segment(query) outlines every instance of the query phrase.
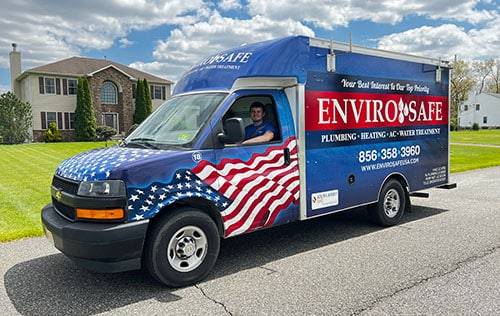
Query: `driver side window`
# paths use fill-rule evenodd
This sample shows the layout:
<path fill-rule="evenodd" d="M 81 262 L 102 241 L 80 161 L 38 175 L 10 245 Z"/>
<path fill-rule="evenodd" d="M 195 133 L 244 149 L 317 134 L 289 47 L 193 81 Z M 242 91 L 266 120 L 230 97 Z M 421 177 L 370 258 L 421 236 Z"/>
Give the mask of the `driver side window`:
<path fill-rule="evenodd" d="M 237 99 L 223 117 L 223 124 L 227 119 L 236 117 L 242 119 L 245 130 L 245 138 L 241 145 L 261 144 L 273 142 L 281 140 L 281 135 L 275 102 L 271 96 L 247 96 Z"/>

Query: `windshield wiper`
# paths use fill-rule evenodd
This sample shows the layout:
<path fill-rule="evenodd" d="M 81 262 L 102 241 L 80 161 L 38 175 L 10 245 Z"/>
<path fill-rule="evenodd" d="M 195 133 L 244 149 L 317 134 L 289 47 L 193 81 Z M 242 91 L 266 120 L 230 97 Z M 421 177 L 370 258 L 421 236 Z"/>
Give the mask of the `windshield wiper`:
<path fill-rule="evenodd" d="M 149 138 L 134 138 L 129 141 L 156 141 L 155 139 Z"/>
<path fill-rule="evenodd" d="M 130 142 L 125 143 L 125 147 L 126 146 L 131 143 L 139 145 L 145 148 L 160 149 L 155 145 L 151 144 L 150 141 L 156 141 L 155 139 L 149 138 L 134 138 L 130 140 L 128 141 Z"/>

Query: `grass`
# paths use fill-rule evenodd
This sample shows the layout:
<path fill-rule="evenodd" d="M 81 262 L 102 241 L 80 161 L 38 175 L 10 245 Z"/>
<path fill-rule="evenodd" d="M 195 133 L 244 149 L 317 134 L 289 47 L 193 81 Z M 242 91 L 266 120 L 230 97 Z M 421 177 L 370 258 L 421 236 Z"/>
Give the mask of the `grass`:
<path fill-rule="evenodd" d="M 31 236 L 40 236 L 42 232 L 40 220 L 40 211 L 43 206 L 50 202 L 50 185 L 53 174 L 57 166 L 61 161 L 82 151 L 98 147 L 104 147 L 104 142 L 88 143 L 58 143 L 46 144 L 42 143 L 15 145 L 0 145 L 0 242 Z M 458 172 L 500 165 L 500 148 L 490 147 L 482 147 L 462 145 L 451 145 L 451 172 Z M 500 145 L 500 130 L 483 130 L 479 131 L 463 131 L 451 133 L 452 142 Z"/>
<path fill-rule="evenodd" d="M 462 145 L 451 145 L 450 156 L 451 173 L 496 166 L 500 166 L 500 147 L 497 148 L 493 147 L 482 147 Z"/>
<path fill-rule="evenodd" d="M 61 161 L 82 151 L 98 147 L 104 147 L 104 142 L 78 142 L 73 143 L 53 143 L 47 144 L 43 143 L 14 145 L 0 145 L 0 241 L 7 241 L 30 236 L 38 236 L 42 234 L 40 211 L 43 206 L 50 202 L 50 186 L 52 177 L 56 168 Z"/>
<path fill-rule="evenodd" d="M 479 144 L 496 145 L 500 146 L 500 129 L 496 130 L 483 130 L 475 131 L 471 130 L 461 131 L 456 131 L 451 133 L 451 143 L 462 143 Z"/>

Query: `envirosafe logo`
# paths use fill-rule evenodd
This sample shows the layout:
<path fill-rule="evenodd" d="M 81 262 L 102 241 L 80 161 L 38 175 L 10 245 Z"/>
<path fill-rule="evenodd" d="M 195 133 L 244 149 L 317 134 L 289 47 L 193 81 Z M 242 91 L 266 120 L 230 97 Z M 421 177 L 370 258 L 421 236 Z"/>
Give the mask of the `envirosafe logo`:
<path fill-rule="evenodd" d="M 306 130 L 326 130 L 360 128 L 370 128 L 400 126 L 427 125 L 439 125 L 448 123 L 448 98 L 440 96 L 403 95 L 399 94 L 383 94 L 340 92 L 306 91 Z"/>

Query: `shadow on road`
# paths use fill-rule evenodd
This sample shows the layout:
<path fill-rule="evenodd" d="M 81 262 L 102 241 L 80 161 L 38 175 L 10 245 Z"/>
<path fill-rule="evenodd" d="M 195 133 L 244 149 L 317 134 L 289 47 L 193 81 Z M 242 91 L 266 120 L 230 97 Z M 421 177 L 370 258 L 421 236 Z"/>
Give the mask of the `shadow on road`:
<path fill-rule="evenodd" d="M 74 314 L 87 315 L 100 313 L 152 298 L 166 303 L 181 299 L 170 290 L 163 287 L 142 271 L 136 271 L 114 274 L 98 274 L 79 268 L 62 254 L 56 254 L 17 264 L 7 271 L 3 279 L 8 296 L 19 313 L 26 315 L 44 315 Z M 221 243 L 221 249 L 218 261 L 208 279 L 215 279 L 247 269 L 258 267 L 283 258 L 381 230 L 369 222 L 364 207 L 351 211 L 322 217 L 303 222 L 281 226 L 226 240 Z M 406 214 L 402 224 L 439 214 L 448 210 L 416 206 L 412 206 L 412 212 Z"/>

